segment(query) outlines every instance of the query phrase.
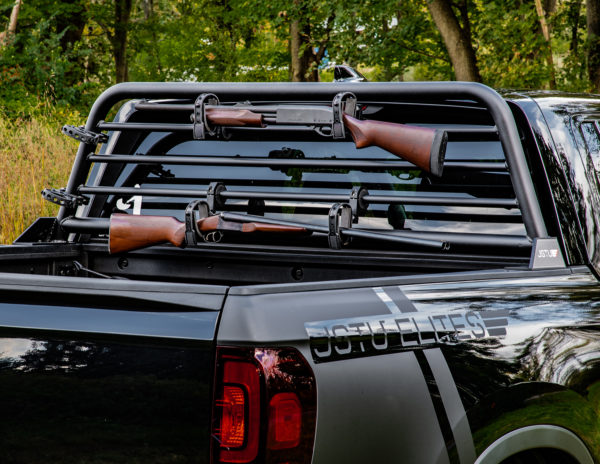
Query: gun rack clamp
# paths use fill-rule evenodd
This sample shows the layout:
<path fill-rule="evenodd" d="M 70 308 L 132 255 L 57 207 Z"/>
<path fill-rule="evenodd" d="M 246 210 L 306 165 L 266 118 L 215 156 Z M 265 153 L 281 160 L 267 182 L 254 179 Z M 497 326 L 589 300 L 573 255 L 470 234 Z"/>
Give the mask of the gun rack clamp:
<path fill-rule="evenodd" d="M 353 117 L 356 117 L 356 96 L 350 92 L 342 92 L 335 95 L 332 104 L 333 119 L 332 128 L 332 135 L 334 139 L 345 139 L 346 136 L 343 118 L 344 113 Z"/>
<path fill-rule="evenodd" d="M 208 93 L 203 93 L 195 100 L 194 107 L 194 112 L 192 116 L 193 126 L 193 135 L 195 140 L 202 140 L 209 136 L 216 136 L 219 132 L 219 126 L 214 126 L 209 123 L 206 116 L 206 105 L 216 106 L 219 105 L 219 100 L 216 95 Z"/>
<path fill-rule="evenodd" d="M 94 104 L 84 128 L 85 137 L 76 132 L 81 142 L 65 194 L 78 196 L 90 195 L 90 204 L 86 207 L 88 223 L 98 229 L 100 204 L 112 195 L 159 195 L 164 197 L 203 198 L 217 211 L 231 199 L 248 201 L 248 211 L 264 222 L 265 202 L 276 199 L 287 201 L 318 201 L 330 204 L 347 203 L 351 212 L 351 223 L 355 223 L 371 205 L 437 205 L 519 209 L 526 232 L 524 236 L 461 233 L 451 234 L 447 240 L 461 245 L 531 248 L 532 239 L 548 237 L 512 112 L 504 99 L 493 90 L 480 84 L 453 82 L 439 83 L 320 83 L 316 84 L 276 83 L 131 83 L 119 84 L 105 91 Z M 363 102 L 420 102 L 451 107 L 465 101 L 486 111 L 495 126 L 459 130 L 477 137 L 494 137 L 501 142 L 506 162 L 447 160 L 443 165 L 450 170 L 504 171 L 508 166 L 514 190 L 514 197 L 476 198 L 428 195 L 374 194 L 365 187 L 357 186 L 348 194 L 259 191 L 240 191 L 222 181 L 211 184 L 208 189 L 187 188 L 139 189 L 85 184 L 91 163 L 148 164 L 235 166 L 267 166 L 273 169 L 286 169 L 294 167 L 322 169 L 363 169 L 376 172 L 397 169 L 412 169 L 413 164 L 403 160 L 284 158 L 223 157 L 213 156 L 197 157 L 159 154 L 146 155 L 121 154 L 117 151 L 100 155 L 94 153 L 96 144 L 106 140 L 100 132 L 105 130 L 149 132 L 153 131 L 174 132 L 189 131 L 191 137 L 219 137 L 220 126 L 212 123 L 209 116 L 212 108 L 226 106 L 231 110 L 245 106 L 231 102 L 255 102 L 254 106 L 281 105 L 319 105 L 330 110 L 331 119 L 326 135 L 332 137 L 341 135 L 339 122 L 348 112 L 357 114 L 357 101 Z M 67 201 L 61 208 L 57 219 L 72 232 L 76 232 L 84 220 L 71 217 L 77 204 Z M 114 104 L 121 101 L 143 99 L 130 105 L 131 111 L 114 123 L 102 122 Z M 404 230 L 398 230 L 388 234 L 414 238 L 437 239 L 444 238 L 435 233 Z M 192 115 L 191 123 L 173 124 L 172 111 Z M 261 117 L 267 126 L 271 123 L 269 114 Z M 349 229 L 358 236 L 367 229 Z M 345 227 L 340 223 L 338 228 L 346 239 Z M 146 114 L 148 122 L 141 122 L 139 114 Z M 447 131 L 455 138 L 455 128 Z M 155 123 L 160 119 L 155 114 L 163 118 L 164 123 Z"/>
<path fill-rule="evenodd" d="M 342 236 L 342 228 L 350 229 L 352 224 L 352 211 L 350 205 L 346 203 L 334 204 L 330 209 L 328 217 L 329 230 L 328 239 L 329 247 L 333 249 L 340 249 L 344 246 L 348 245 L 351 239 Z"/>
<path fill-rule="evenodd" d="M 197 229 L 197 221 L 210 215 L 211 211 L 207 202 L 200 200 L 194 200 L 187 205 L 184 215 L 185 219 L 185 238 L 184 245 L 197 245 L 197 237 L 203 237 L 203 234 Z"/>

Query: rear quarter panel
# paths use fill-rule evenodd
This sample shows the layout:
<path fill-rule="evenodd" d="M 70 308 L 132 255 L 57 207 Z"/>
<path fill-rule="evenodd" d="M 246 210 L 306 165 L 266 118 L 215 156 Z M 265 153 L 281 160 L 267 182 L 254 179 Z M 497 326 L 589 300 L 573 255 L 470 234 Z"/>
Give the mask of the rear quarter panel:
<path fill-rule="evenodd" d="M 600 395 L 600 345 L 599 318 L 600 290 L 594 277 L 583 268 L 547 272 L 508 271 L 487 275 L 478 273 L 410 279 L 355 281 L 310 287 L 299 285 L 253 287 L 233 289 L 225 305 L 218 336 L 218 345 L 294 346 L 300 350 L 311 365 L 317 380 L 317 424 L 313 462 L 407 462 L 424 463 L 471 462 L 508 434 L 520 430 L 548 431 L 542 427 L 550 425 L 575 435 L 574 442 L 555 444 L 584 461 L 600 457 L 598 418 Z M 520 450 L 518 445 L 510 441 L 504 457 Z M 532 435 L 530 446 L 543 446 L 544 440 Z"/>

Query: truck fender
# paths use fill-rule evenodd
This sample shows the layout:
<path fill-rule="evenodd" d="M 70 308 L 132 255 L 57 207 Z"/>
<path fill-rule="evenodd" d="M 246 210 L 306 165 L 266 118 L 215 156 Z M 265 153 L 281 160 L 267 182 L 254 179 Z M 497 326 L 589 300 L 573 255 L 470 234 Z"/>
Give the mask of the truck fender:
<path fill-rule="evenodd" d="M 514 430 L 504 435 L 491 444 L 476 460 L 474 464 L 497 464 L 515 454 L 529 449 L 540 448 L 554 448 L 562 450 L 569 454 L 581 464 L 593 464 L 594 462 L 589 451 L 581 439 L 571 431 L 562 427 L 551 425 L 533 425 Z"/>

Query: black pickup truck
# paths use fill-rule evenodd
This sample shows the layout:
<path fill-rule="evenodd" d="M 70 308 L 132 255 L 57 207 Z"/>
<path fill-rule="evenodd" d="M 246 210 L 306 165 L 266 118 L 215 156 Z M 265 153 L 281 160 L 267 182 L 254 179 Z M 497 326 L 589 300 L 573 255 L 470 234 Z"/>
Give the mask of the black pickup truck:
<path fill-rule="evenodd" d="M 552 93 L 498 93 L 482 84 L 456 83 L 255 83 L 125 83 L 107 89 L 94 104 L 85 127 L 64 129 L 80 143 L 67 187 L 43 191 L 46 198 L 62 205 L 57 217 L 37 219 L 13 244 L 0 247 L 0 453 L 5 463 L 365 463 L 600 463 L 600 125 L 600 98 Z M 443 132 L 439 173 L 420 167 L 376 145 L 358 148 L 344 127 L 350 105 L 355 119 Z M 185 249 L 166 243 L 109 252 L 113 218 L 168 217 L 185 237 Z M 306 225 L 305 233 L 199 231 L 195 221 L 201 211 L 239 224 Z M 209 110 L 218 106 L 262 115 L 259 124 L 213 124 Z M 132 230 L 135 237 L 153 232 Z"/>

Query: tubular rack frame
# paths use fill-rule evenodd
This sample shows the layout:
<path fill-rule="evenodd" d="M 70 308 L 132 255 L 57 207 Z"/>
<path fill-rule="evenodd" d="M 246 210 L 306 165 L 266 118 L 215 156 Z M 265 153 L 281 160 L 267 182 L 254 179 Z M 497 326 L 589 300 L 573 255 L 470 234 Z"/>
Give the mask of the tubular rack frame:
<path fill-rule="evenodd" d="M 453 242 L 464 244 L 489 244 L 490 237 L 498 247 L 529 247 L 535 238 L 547 238 L 547 231 L 535 193 L 532 180 L 511 110 L 503 98 L 493 90 L 480 84 L 456 82 L 441 83 L 352 83 L 348 84 L 228 83 L 124 83 L 109 88 L 94 103 L 85 126 L 90 131 L 112 130 L 121 132 L 138 131 L 152 131 L 173 132 L 193 131 L 193 124 L 185 123 L 127 122 L 120 121 L 109 123 L 102 121 L 114 104 L 125 99 L 144 99 L 193 101 L 201 93 L 215 93 L 225 101 L 301 101 L 329 100 L 342 89 L 353 92 L 359 101 L 400 101 L 412 104 L 462 106 L 472 109 L 480 107 L 491 115 L 494 125 L 483 127 L 449 131 L 451 138 L 463 134 L 486 137 L 493 136 L 500 140 L 506 161 L 447 161 L 444 168 L 451 170 L 509 171 L 516 198 L 462 198 L 434 196 L 390 195 L 364 194 L 360 199 L 368 204 L 387 204 L 465 206 L 493 208 L 520 209 L 526 232 L 526 237 L 468 233 L 440 234 L 451 236 Z M 198 157 L 174 155 L 160 156 L 113 154 L 94 154 L 97 145 L 81 142 L 65 193 L 76 195 L 147 195 L 151 196 L 208 198 L 211 194 L 208 189 L 162 189 L 100 186 L 84 186 L 92 163 L 154 164 L 269 167 L 282 169 L 295 168 L 360 169 L 377 171 L 412 168 L 413 164 L 399 160 L 334 159 L 314 158 L 290 159 L 217 156 Z M 224 189 L 217 194 L 223 199 L 335 202 L 348 202 L 351 195 L 229 190 Z M 72 218 L 75 209 L 62 206 L 57 218 L 65 228 L 74 231 L 100 230 L 101 218 Z M 139 101 L 131 104 L 130 115 L 135 111 L 192 111 L 194 105 L 189 103 L 154 103 Z M 418 236 L 439 239 L 440 235 L 430 232 L 415 232 Z M 259 128 L 236 128 L 236 130 L 263 130 Z"/>

